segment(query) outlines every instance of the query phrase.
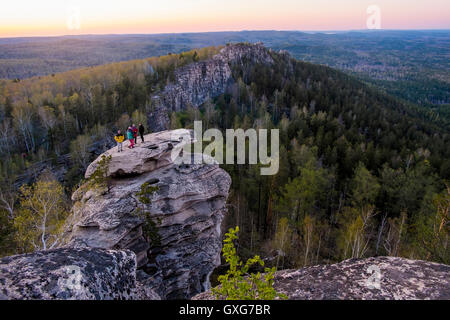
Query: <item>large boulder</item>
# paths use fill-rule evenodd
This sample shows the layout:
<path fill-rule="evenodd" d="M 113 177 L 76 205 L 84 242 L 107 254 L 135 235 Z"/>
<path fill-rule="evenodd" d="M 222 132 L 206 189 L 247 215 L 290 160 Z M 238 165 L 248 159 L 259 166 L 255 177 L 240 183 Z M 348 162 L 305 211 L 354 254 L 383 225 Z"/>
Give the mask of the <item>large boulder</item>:
<path fill-rule="evenodd" d="M 0 298 L 5 299 L 89 299 L 141 299 L 146 297 L 141 295 L 136 286 L 136 259 L 133 252 L 126 250 L 120 251 L 99 249 L 67 248 L 60 248 L 51 250 L 12 256 L 0 259 Z"/>
<path fill-rule="evenodd" d="M 139 143 L 135 149 L 130 150 L 125 146 L 123 152 L 118 153 L 115 147 L 104 154 L 111 157 L 108 173 L 111 179 L 109 191 L 88 190 L 83 186 L 73 194 L 74 206 L 67 230 L 65 246 L 79 248 L 130 249 L 137 255 L 138 280 L 147 287 L 156 291 L 163 299 L 178 298 L 188 298 L 209 288 L 209 276 L 220 262 L 221 242 L 221 223 L 226 211 L 226 202 L 231 182 L 229 175 L 216 164 L 177 164 L 172 161 L 172 150 L 189 142 L 192 132 L 185 130 L 159 132 L 145 136 L 145 143 Z M 151 203 L 141 203 L 137 194 L 145 183 L 158 188 L 151 196 Z M 139 212 L 149 212 L 154 231 L 153 237 L 143 233 L 143 229 L 150 224 Z M 86 177 L 90 176 L 97 166 L 101 156 L 87 169 Z"/>
<path fill-rule="evenodd" d="M 374 257 L 360 260 L 352 259 L 339 263 L 330 265 L 321 265 L 303 268 L 296 270 L 284 270 L 275 272 L 274 287 L 278 292 L 286 294 L 290 300 L 342 300 L 346 299 L 385 300 L 438 299 L 450 300 L 450 266 L 426 261 L 411 260 L 395 257 Z M 209 291 L 193 297 L 197 300 L 208 300 L 214 298 Z"/>

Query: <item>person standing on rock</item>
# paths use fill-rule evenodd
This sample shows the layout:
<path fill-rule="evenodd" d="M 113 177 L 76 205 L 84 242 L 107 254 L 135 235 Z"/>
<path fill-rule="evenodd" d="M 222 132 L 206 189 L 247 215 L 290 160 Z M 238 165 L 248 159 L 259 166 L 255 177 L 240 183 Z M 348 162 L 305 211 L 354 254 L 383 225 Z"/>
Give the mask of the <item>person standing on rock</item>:
<path fill-rule="evenodd" d="M 117 143 L 118 148 L 118 152 L 122 152 L 123 150 L 123 143 L 125 139 L 125 137 L 121 132 L 121 130 L 118 130 L 118 131 L 114 138 Z"/>
<path fill-rule="evenodd" d="M 144 135 L 145 129 L 143 125 L 141 124 L 139 124 L 139 133 L 143 144 L 144 140 Z"/>
<path fill-rule="evenodd" d="M 135 144 L 134 142 L 135 140 L 132 129 L 130 126 L 127 131 L 127 137 L 130 142 L 130 144 L 128 148 L 134 148 L 134 144 Z"/>
<path fill-rule="evenodd" d="M 134 139 L 134 143 L 137 144 L 137 138 L 138 130 L 135 125 L 134 123 L 132 126 L 132 131 Z"/>

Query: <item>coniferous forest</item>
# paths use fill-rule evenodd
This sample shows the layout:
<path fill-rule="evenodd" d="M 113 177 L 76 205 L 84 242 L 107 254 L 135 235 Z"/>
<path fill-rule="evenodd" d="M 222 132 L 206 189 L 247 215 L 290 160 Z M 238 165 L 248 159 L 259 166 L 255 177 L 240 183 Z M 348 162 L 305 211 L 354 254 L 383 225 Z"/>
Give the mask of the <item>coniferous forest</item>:
<path fill-rule="evenodd" d="M 276 176 L 260 176 L 258 165 L 222 165 L 232 177 L 232 188 L 229 200 L 226 227 L 239 226 L 241 231 L 237 248 L 241 256 L 248 257 L 258 254 L 269 264 L 280 269 L 335 262 L 343 259 L 387 255 L 449 263 L 450 257 L 448 248 L 450 191 L 450 135 L 446 125 L 417 106 L 382 92 L 351 76 L 331 68 L 294 60 L 289 55 L 271 52 L 275 65 L 247 63 L 233 66 L 234 81 L 225 94 L 212 98 L 199 108 L 191 107 L 170 115 L 172 129 L 183 127 L 192 128 L 194 120 L 202 120 L 205 128 L 280 128 L 280 170 Z M 50 248 L 56 244 L 71 206 L 70 195 L 79 184 L 88 165 L 97 155 L 113 146 L 113 134 L 118 129 L 124 129 L 132 123 L 146 123 L 146 115 L 153 107 L 151 97 L 172 81 L 175 69 L 190 63 L 210 58 L 219 51 L 221 47 L 211 47 L 171 55 L 73 70 L 68 72 L 20 80 L 0 80 L 0 221 L 0 252 L 2 256 Z M 52 204 L 51 208 L 42 205 L 42 199 Z"/>

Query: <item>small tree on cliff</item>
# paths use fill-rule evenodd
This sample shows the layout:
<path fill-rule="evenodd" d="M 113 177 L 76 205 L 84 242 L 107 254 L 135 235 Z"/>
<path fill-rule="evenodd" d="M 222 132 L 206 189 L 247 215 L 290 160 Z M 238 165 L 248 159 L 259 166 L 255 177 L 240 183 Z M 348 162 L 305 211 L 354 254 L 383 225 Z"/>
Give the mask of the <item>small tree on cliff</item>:
<path fill-rule="evenodd" d="M 151 197 L 153 193 L 159 190 L 158 186 L 151 185 L 151 180 L 141 185 L 140 191 L 136 195 L 140 203 L 140 204 L 136 210 L 136 214 L 144 220 L 144 223 L 142 227 L 143 234 L 150 243 L 154 246 L 160 245 L 161 238 L 158 232 L 157 224 L 151 216 L 151 214 L 145 207 L 151 203 Z"/>
<path fill-rule="evenodd" d="M 89 178 L 88 183 L 89 183 L 91 187 L 104 189 L 105 187 L 108 192 L 109 192 L 110 184 L 109 186 L 110 179 L 108 175 L 109 164 L 110 164 L 112 157 L 111 155 L 108 156 L 102 155 L 101 160 L 98 161 L 96 168 L 92 175 Z"/>
<path fill-rule="evenodd" d="M 276 268 L 265 268 L 265 274 L 263 275 L 259 272 L 255 274 L 253 273 L 249 274 L 250 267 L 258 264 L 264 267 L 264 263 L 258 255 L 246 261 L 245 266 L 237 254 L 233 241 L 238 238 L 239 226 L 234 229 L 230 228 L 224 239 L 223 255 L 226 261 L 230 266 L 226 274 L 219 276 L 220 286 L 211 290 L 217 299 L 236 300 L 272 300 L 276 298 L 286 299 L 288 297 L 283 294 L 277 293 L 273 286 L 273 279 Z"/>

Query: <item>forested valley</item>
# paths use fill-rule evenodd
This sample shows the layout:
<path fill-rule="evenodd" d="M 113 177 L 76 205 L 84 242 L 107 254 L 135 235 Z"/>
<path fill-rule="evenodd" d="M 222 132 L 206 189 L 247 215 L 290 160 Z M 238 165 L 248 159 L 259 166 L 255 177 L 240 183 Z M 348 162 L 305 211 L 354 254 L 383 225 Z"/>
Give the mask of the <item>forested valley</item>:
<path fill-rule="evenodd" d="M 355 76 L 379 89 L 428 109 L 434 116 L 440 118 L 449 125 L 450 96 L 449 77 L 449 30 L 360 30 L 358 31 L 331 32 L 263 31 L 218 32 L 171 34 L 111 35 L 85 35 L 54 37 L 10 38 L 0 39 L 0 78 L 22 79 L 34 76 L 42 76 L 84 67 L 101 65 L 113 62 L 124 61 L 187 51 L 192 49 L 231 43 L 248 42 L 253 43 L 262 42 L 269 48 L 288 51 L 294 58 L 304 61 L 329 66 Z"/>
<path fill-rule="evenodd" d="M 192 128 L 194 120 L 202 120 L 205 128 L 280 128 L 280 170 L 276 176 L 261 176 L 258 165 L 224 165 L 233 181 L 225 227 L 239 226 L 242 231 L 237 248 L 243 258 L 258 254 L 268 263 L 280 269 L 298 267 L 378 255 L 398 256 L 449 263 L 448 237 L 449 233 L 448 211 L 450 204 L 450 137 L 447 127 L 421 109 L 367 86 L 353 77 L 330 68 L 294 60 L 289 55 L 270 52 L 276 64 L 270 66 L 247 62 L 233 67 L 234 82 L 225 94 L 212 98 L 199 108 L 191 106 L 184 111 L 170 114 L 171 128 Z M 81 181 L 84 171 L 94 157 L 111 146 L 114 132 L 133 123 L 146 122 L 146 113 L 153 108 L 150 96 L 160 90 L 173 79 L 173 72 L 178 67 L 213 56 L 221 47 L 212 47 L 184 53 L 76 70 L 38 78 L 0 81 L 0 136 L 1 170 L 0 217 L 1 221 L 0 240 L 1 255 L 28 252 L 55 245 L 70 207 L 70 194 Z"/>

